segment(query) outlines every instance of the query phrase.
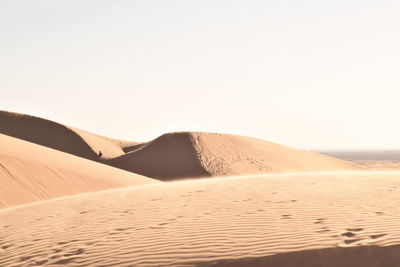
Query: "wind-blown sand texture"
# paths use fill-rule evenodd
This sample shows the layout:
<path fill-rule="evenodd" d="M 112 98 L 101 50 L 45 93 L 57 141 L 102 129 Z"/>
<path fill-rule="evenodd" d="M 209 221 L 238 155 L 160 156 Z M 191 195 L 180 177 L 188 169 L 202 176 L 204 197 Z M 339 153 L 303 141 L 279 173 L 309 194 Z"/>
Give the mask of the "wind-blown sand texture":
<path fill-rule="evenodd" d="M 172 180 L 184 178 L 209 177 L 271 173 L 282 173 L 306 171 L 328 171 L 361 170 L 361 166 L 323 155 L 291 148 L 259 139 L 235 135 L 194 132 L 181 132 L 165 134 L 149 142 L 143 143 L 127 142 L 100 136 L 54 122 L 31 116 L 6 112 L 0 112 L 0 132 L 12 136 L 109 165 L 145 176 L 162 180 Z M 99 159 L 99 151 L 102 155 Z"/>
<path fill-rule="evenodd" d="M 155 184 L 80 195 L 0 211 L 0 266 L 228 266 L 307 266 L 398 267 L 400 262 L 400 208 L 399 203 L 400 173 L 370 172 L 348 173 L 324 173 L 292 174 L 218 179 L 218 178 Z"/>
<path fill-rule="evenodd" d="M 398 197 L 400 186 L 400 172 L 377 172 L 349 162 L 318 154 L 294 149 L 254 138 L 232 135 L 195 132 L 167 133 L 147 143 L 128 142 L 104 137 L 40 118 L 0 111 L 0 178 L 0 266 L 230 266 L 305 266 L 398 267 L 400 260 L 400 204 Z M 148 177 L 164 180 L 182 180 L 173 182 L 163 183 Z M 204 179 L 192 179 L 198 177 L 219 177 Z"/>
<path fill-rule="evenodd" d="M 15 205 L 75 194 L 126 186 L 139 185 L 158 181 L 101 164 L 52 149 L 1 134 L 0 136 L 0 208 Z"/>

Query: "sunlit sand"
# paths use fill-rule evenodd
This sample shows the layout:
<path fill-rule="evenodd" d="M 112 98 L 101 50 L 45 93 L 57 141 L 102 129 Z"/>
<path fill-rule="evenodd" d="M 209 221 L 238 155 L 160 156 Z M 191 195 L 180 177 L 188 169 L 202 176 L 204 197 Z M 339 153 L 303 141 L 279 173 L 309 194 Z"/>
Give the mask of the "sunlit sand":
<path fill-rule="evenodd" d="M 167 133 L 152 141 L 144 143 L 121 141 L 100 136 L 40 118 L 2 112 L 0 128 L 0 266 L 271 266 L 389 266 L 397 266 L 400 261 L 400 204 L 398 198 L 400 171 L 373 168 L 318 154 L 299 150 L 253 138 L 233 135 L 193 132 Z"/>

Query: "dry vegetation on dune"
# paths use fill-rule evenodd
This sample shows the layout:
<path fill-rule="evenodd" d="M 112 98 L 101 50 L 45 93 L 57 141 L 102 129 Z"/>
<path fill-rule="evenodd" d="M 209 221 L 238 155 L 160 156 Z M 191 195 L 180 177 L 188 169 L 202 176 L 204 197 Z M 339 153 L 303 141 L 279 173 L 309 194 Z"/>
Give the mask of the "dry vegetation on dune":
<path fill-rule="evenodd" d="M 65 153 L 25 141 L 0 134 L 0 208 L 58 197 L 119 187 L 144 184 L 158 181 L 145 177 L 131 173 Z"/>
<path fill-rule="evenodd" d="M 400 173 L 367 172 L 353 173 L 338 173 L 290 174 L 219 179 L 219 178 L 152 184 L 145 186 L 86 194 L 0 211 L 0 266 L 228 266 L 311 266 L 396 267 L 400 261 L 400 214 L 398 197 Z"/>

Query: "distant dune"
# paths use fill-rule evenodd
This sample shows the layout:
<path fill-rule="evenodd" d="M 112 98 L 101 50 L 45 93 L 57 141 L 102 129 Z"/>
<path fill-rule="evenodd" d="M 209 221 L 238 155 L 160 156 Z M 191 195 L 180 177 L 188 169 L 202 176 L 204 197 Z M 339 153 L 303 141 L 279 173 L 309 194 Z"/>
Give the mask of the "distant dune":
<path fill-rule="evenodd" d="M 365 161 L 356 161 L 357 164 L 363 167 L 371 170 L 380 171 L 400 171 L 400 161 L 386 161 L 372 160 L 369 160 Z"/>
<path fill-rule="evenodd" d="M 254 138 L 224 134 L 219 134 L 195 132 L 181 132 L 165 134 L 150 142 L 142 143 L 123 141 L 100 136 L 54 122 L 36 117 L 2 111 L 0 115 L 0 133 L 5 134 L 78 156 L 96 161 L 142 175 L 162 180 L 171 180 L 183 178 L 208 177 L 268 173 L 279 173 L 305 171 L 326 171 L 359 170 L 363 168 L 360 166 L 327 156 L 295 149 Z"/>
<path fill-rule="evenodd" d="M 355 162 L 362 161 L 383 161 L 400 162 L 400 150 L 359 150 L 361 151 L 353 150 L 354 151 L 348 150 L 350 151 L 320 151 L 320 153 L 337 158 Z"/>
<path fill-rule="evenodd" d="M 222 266 L 263 266 L 286 267 L 298 266 L 317 267 L 323 266 L 332 267 L 398 267 L 400 262 L 399 189 L 400 173 L 382 173 L 378 172 L 350 173 L 337 173 L 291 174 L 218 179 L 218 178 L 157 184 L 81 195 L 0 211 L 0 266 Z"/>
<path fill-rule="evenodd" d="M 58 197 L 119 187 L 145 184 L 158 181 L 145 177 L 131 173 L 65 153 L 25 141 L 0 134 L 0 208 Z"/>
<path fill-rule="evenodd" d="M 356 164 L 370 170 L 381 171 L 400 171 L 400 150 L 364 150 L 362 151 L 321 151 L 321 153 L 355 163 Z"/>

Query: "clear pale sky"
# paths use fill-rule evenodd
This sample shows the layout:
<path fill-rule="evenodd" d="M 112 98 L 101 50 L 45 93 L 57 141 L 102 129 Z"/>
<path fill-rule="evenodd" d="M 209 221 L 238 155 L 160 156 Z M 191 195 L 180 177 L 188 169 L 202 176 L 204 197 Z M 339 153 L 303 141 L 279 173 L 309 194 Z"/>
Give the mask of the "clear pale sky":
<path fill-rule="evenodd" d="M 303 1 L 294 0 L 262 1 L 209 0 L 199 1 L 108 0 L 54 0 L 40 1 L 0 0 L 0 109 L 40 116 L 102 135 L 135 141 L 146 141 L 166 132 L 187 130 L 232 133 L 257 137 L 295 147 L 309 149 L 376 148 L 400 148 L 400 1 L 369 0 Z"/>

